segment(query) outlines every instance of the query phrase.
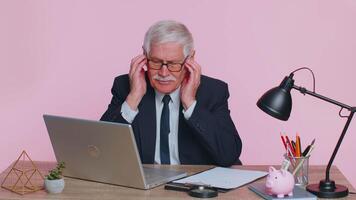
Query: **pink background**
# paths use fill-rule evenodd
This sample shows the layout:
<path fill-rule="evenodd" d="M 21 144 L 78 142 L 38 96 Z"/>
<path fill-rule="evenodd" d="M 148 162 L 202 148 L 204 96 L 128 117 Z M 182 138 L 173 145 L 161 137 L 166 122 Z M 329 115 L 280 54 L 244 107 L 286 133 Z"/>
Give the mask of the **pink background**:
<path fill-rule="evenodd" d="M 290 120 L 286 122 L 279 121 L 265 114 L 257 108 L 256 101 L 267 90 L 277 85 L 285 76 L 298 67 L 305 66 L 312 68 L 316 76 L 316 92 L 350 105 L 356 105 L 355 81 L 356 65 L 356 42 L 355 37 L 356 1 L 351 0 L 337 1 L 319 0 L 281 1 L 233 1 L 184 0 L 176 1 L 155 0 L 149 1 L 108 1 L 70 0 L 52 1 L 38 0 L 34 1 L 2 0 L 0 4 L 0 111 L 0 131 L 1 135 L 0 150 L 0 171 L 8 166 L 25 148 L 33 160 L 55 160 L 54 155 L 42 117 L 44 113 L 91 119 L 98 119 L 105 110 L 111 98 L 110 90 L 115 76 L 128 72 L 130 59 L 141 52 L 144 33 L 151 24 L 162 19 L 174 19 L 185 23 L 194 34 L 196 45 L 196 59 L 202 65 L 204 74 L 225 80 L 229 84 L 231 96 L 229 101 L 233 119 L 243 140 L 243 150 L 241 158 L 244 164 L 280 164 L 283 150 L 279 135 L 283 131 L 293 137 L 297 131 L 301 136 L 304 145 L 316 137 L 316 148 L 310 160 L 311 164 L 327 164 L 329 158 L 346 120 L 338 117 L 338 107 L 309 96 L 303 96 L 296 91 L 292 92 L 294 104 Z M 356 146 L 356 119 L 351 124 L 335 163 L 356 187 L 356 173 L 354 169 Z M 311 74 L 305 70 L 295 74 L 296 84 L 311 88 L 312 84 Z"/>

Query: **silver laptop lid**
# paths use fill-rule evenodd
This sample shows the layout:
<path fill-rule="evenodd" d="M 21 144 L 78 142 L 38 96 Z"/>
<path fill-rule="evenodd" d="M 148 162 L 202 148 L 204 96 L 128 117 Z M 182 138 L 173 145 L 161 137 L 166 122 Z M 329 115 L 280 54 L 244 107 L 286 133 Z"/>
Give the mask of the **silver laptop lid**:
<path fill-rule="evenodd" d="M 63 171 L 65 176 L 106 183 L 138 188 L 146 189 L 146 184 L 138 151 L 136 145 L 131 126 L 126 124 L 87 120 L 47 115 L 43 115 L 57 161 L 64 161 L 66 164 L 66 169 Z"/>

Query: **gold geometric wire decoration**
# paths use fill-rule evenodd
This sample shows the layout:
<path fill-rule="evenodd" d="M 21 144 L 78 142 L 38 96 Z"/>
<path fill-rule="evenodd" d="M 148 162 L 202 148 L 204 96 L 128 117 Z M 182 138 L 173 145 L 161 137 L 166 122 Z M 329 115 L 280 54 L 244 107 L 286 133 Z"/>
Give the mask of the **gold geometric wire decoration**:
<path fill-rule="evenodd" d="M 22 195 L 33 192 L 43 189 L 44 177 L 33 162 L 24 150 L 19 157 L 13 165 L 9 172 L 6 176 L 1 185 L 1 187 L 16 193 Z"/>

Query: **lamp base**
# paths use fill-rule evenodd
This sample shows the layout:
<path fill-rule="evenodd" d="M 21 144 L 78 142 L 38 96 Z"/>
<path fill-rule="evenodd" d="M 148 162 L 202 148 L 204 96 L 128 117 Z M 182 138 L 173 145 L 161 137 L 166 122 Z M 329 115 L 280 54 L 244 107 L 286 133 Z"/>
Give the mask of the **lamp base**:
<path fill-rule="evenodd" d="M 332 181 L 329 181 L 321 180 L 319 184 L 311 184 L 306 187 L 306 190 L 312 193 L 321 198 L 340 198 L 348 196 L 348 194 L 349 192 L 347 187 L 342 185 L 335 184 L 335 182 L 331 180 Z"/>

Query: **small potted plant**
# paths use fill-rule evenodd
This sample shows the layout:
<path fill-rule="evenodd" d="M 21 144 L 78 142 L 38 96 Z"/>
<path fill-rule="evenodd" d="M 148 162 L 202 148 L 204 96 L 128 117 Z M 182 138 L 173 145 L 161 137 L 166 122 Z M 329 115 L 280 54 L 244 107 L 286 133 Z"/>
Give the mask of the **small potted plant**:
<path fill-rule="evenodd" d="M 56 167 L 55 169 L 50 170 L 48 176 L 47 174 L 44 183 L 46 190 L 50 193 L 59 193 L 63 191 L 65 183 L 62 175 L 62 172 L 65 167 L 65 163 L 63 162 L 59 162 Z"/>

